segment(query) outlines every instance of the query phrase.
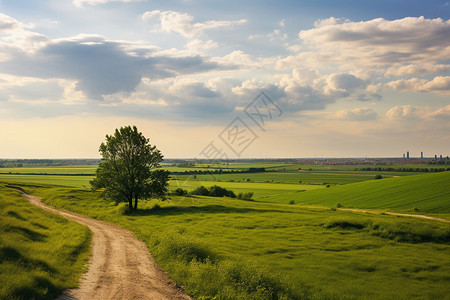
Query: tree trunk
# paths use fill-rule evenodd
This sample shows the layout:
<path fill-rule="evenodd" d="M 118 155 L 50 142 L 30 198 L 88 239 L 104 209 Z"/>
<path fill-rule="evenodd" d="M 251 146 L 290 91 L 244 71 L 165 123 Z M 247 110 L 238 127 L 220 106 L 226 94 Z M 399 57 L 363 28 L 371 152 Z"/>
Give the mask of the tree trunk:
<path fill-rule="evenodd" d="M 135 197 L 135 200 L 134 209 L 137 210 L 138 198 L 139 197 Z"/>
<path fill-rule="evenodd" d="M 132 202 L 132 198 L 131 197 L 128 199 L 129 207 L 129 211 L 132 212 L 133 210 Z"/>

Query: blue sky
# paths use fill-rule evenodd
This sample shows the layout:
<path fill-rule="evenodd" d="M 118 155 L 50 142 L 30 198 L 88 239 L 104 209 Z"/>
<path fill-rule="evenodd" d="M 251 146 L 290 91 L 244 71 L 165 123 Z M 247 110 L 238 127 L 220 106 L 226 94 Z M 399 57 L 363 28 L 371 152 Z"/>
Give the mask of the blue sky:
<path fill-rule="evenodd" d="M 228 157 L 360 157 L 399 156 L 408 150 L 414 155 L 450 154 L 450 2 L 444 1 L 237 1 L 64 0 L 44 1 L 0 0 L 0 158 L 47 158 L 98 157 L 97 149 L 102 140 L 117 127 L 135 124 L 168 157 L 204 158 L 208 155 L 224 155 Z M 214 151 L 204 152 L 207 145 L 214 145 Z M 262 91 L 271 99 L 257 98 Z"/>

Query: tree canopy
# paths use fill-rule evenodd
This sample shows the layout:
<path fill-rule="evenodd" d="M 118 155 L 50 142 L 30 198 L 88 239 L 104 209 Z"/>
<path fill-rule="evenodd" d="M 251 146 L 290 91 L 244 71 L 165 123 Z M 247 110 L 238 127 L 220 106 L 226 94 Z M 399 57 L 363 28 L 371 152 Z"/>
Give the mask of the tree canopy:
<path fill-rule="evenodd" d="M 133 211 L 133 199 L 134 201 L 134 209 L 137 209 L 138 199 L 159 198 L 164 198 L 168 190 L 169 171 L 158 169 L 164 157 L 157 148 L 149 143 L 149 139 L 145 138 L 142 133 L 137 130 L 136 126 L 127 126 L 115 130 L 114 135 L 106 135 L 106 141 L 101 143 L 99 150 L 102 156 L 102 161 L 99 165 L 96 171 L 96 176 L 90 183 L 93 190 L 103 189 L 102 195 L 117 202 L 128 202 L 130 211 Z"/>

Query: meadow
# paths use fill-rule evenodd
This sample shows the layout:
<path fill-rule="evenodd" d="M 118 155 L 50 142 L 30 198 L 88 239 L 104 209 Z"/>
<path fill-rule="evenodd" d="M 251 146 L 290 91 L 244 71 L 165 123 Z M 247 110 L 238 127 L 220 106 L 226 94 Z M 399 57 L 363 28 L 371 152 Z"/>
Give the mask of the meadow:
<path fill-rule="evenodd" d="M 355 171 L 355 167 L 287 166 L 274 164 L 270 167 L 276 172 L 230 174 L 172 175 L 170 190 L 180 187 L 189 191 L 199 186 L 219 185 L 236 192 L 254 192 L 253 201 L 200 196 L 186 197 L 170 195 L 166 201 L 141 201 L 137 212 L 130 215 L 126 211 L 126 205 L 111 203 L 73 179 L 89 180 L 89 176 L 47 175 L 0 175 L 0 180 L 20 180 L 19 176 L 29 177 L 20 185 L 28 192 L 42 197 L 47 204 L 117 224 L 132 231 L 144 241 L 160 266 L 191 295 L 199 299 L 450 299 L 450 223 L 387 215 L 383 211 L 409 212 L 432 215 L 450 220 L 450 172 L 416 175 L 416 172 L 386 172 L 380 180 L 373 179 L 376 172 Z M 299 182 L 298 177 L 308 173 L 316 177 L 313 182 Z M 337 208 L 337 203 L 344 208 L 362 208 L 370 212 L 344 211 Z M 49 185 L 49 181 L 41 181 L 52 176 L 59 178 L 58 185 Z M 336 183 L 326 183 L 333 175 Z M 233 170 L 239 170 L 239 165 L 232 165 Z M 298 168 L 308 169 L 298 173 Z"/>
<path fill-rule="evenodd" d="M 63 290 L 76 287 L 80 276 L 85 271 L 88 258 L 91 233 L 88 228 L 59 216 L 46 212 L 36 207 L 23 198 L 17 191 L 0 184 L 0 299 L 52 299 L 59 295 Z"/>

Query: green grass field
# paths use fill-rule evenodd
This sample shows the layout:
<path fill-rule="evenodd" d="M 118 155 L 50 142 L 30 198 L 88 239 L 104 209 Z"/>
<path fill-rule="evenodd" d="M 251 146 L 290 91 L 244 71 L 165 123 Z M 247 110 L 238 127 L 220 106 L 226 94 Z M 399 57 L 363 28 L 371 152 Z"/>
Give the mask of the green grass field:
<path fill-rule="evenodd" d="M 383 215 L 372 215 L 293 205 L 242 201 L 232 199 L 207 197 L 185 198 L 173 197 L 155 207 L 155 201 L 141 202 L 141 209 L 134 215 L 122 215 L 123 205 L 118 206 L 100 199 L 93 193 L 77 189 L 58 187 L 24 187 L 30 192 L 43 196 L 47 203 L 118 224 L 135 232 L 138 237 L 145 241 L 158 262 L 177 282 L 186 286 L 187 292 L 196 297 L 227 299 L 275 299 L 279 296 L 289 299 L 309 298 L 314 299 L 446 299 L 450 293 L 450 226 L 444 223 Z"/>
<path fill-rule="evenodd" d="M 44 211 L 30 204 L 17 192 L 0 183 L 0 299 L 53 299 L 66 289 L 76 287 L 81 273 L 85 271 L 88 258 L 91 233 L 88 228 L 67 220 L 59 216 Z"/>
<path fill-rule="evenodd" d="M 197 175 L 172 175 L 170 190 L 180 187 L 189 191 L 201 185 L 208 187 L 215 184 L 238 192 L 254 192 L 254 202 L 226 198 L 170 196 L 165 202 L 140 201 L 140 210 L 132 215 L 124 214 L 126 205 L 109 203 L 88 190 L 89 176 L 0 174 L 0 179 L 22 184 L 28 192 L 42 196 L 46 203 L 117 224 L 132 231 L 145 242 L 158 263 L 179 283 L 185 286 L 189 294 L 200 299 L 450 299 L 450 224 L 441 222 L 385 215 L 381 211 L 411 212 L 434 215 L 450 219 L 450 172 L 423 174 L 404 172 L 370 172 L 354 171 L 355 166 L 310 166 L 316 169 L 298 172 L 299 165 L 270 165 L 278 171 L 251 174 Z M 372 214 L 335 210 L 338 203 L 345 208 L 375 209 Z M 245 165 L 230 165 L 234 169 L 262 166 Z M 383 174 L 384 179 L 374 180 L 374 174 Z M 61 174 L 77 174 L 73 170 Z M 293 200 L 300 205 L 288 205 Z"/>
<path fill-rule="evenodd" d="M 297 203 L 312 205 L 320 205 L 335 206 L 339 203 L 344 207 L 348 207 L 371 209 L 380 209 L 396 211 L 415 211 L 429 213 L 439 213 L 450 214 L 450 172 L 446 172 L 402 177 L 368 181 L 340 186 L 335 186 L 325 189 L 297 193 L 286 194 L 279 196 L 266 197 L 264 201 L 287 203 L 293 199 Z"/>
<path fill-rule="evenodd" d="M 258 200 L 263 199 L 266 197 L 276 197 L 279 195 L 283 195 L 287 193 L 295 193 L 302 191 L 325 188 L 324 185 L 289 184 L 284 184 L 252 182 L 223 182 L 208 180 L 210 181 L 194 180 L 178 180 L 174 179 L 170 181 L 170 189 L 173 190 L 177 188 L 181 188 L 186 190 L 191 191 L 200 186 L 209 187 L 213 185 L 218 185 L 227 189 L 230 189 L 237 194 L 241 192 L 251 192 L 255 193 L 253 199 Z"/>

